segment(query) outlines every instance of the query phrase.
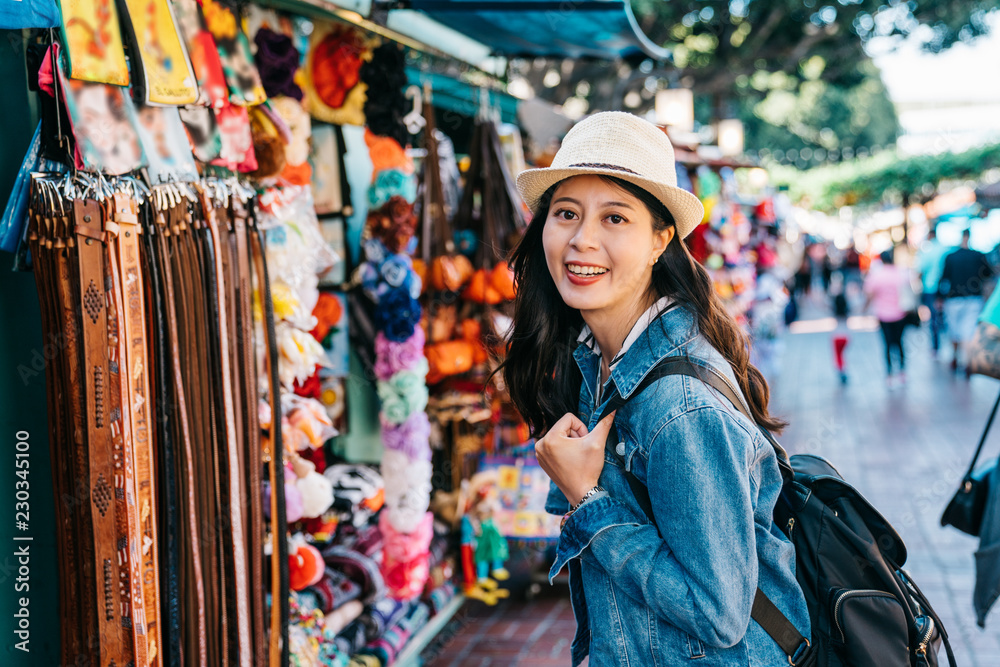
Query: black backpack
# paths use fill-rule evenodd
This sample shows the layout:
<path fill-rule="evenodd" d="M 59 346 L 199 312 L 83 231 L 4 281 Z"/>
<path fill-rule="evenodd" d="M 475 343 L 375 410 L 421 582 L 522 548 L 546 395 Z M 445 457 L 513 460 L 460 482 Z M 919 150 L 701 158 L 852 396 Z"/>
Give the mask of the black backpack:
<path fill-rule="evenodd" d="M 775 449 L 784 480 L 782 491 L 774 510 L 774 520 L 796 548 L 796 576 L 805 596 L 811 620 L 811 642 L 805 639 L 758 587 L 751 616 L 780 645 L 794 667 L 937 667 L 937 652 L 943 640 L 951 667 L 957 665 L 943 624 L 903 566 L 907 556 L 903 541 L 881 514 L 822 457 L 804 454 L 789 456 L 762 426 L 761 431 Z M 657 379 L 669 375 L 688 375 L 703 381 L 722 393 L 740 412 L 754 421 L 740 396 L 725 377 L 708 366 L 680 357 L 667 357 L 651 370 L 632 395 L 636 395 Z M 626 477 L 635 497 L 649 518 L 653 518 L 647 488 L 627 470 Z M 601 418 L 626 403 L 615 390 Z"/>

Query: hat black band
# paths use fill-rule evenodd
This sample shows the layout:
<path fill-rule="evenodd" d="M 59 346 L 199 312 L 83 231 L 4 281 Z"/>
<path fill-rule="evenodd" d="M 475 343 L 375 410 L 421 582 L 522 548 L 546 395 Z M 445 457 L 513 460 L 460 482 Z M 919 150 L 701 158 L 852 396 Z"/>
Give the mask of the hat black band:
<path fill-rule="evenodd" d="M 580 163 L 569 165 L 570 168 L 591 168 L 606 169 L 626 172 L 638 176 L 638 173 L 626 168 L 619 166 L 610 164 L 598 163 Z"/>

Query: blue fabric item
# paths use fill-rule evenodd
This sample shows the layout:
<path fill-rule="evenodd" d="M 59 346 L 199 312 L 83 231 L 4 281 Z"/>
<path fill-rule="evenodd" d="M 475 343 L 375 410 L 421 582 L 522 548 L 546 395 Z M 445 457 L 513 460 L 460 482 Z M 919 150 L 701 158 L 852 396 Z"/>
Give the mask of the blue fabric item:
<path fill-rule="evenodd" d="M 17 1 L 9 0 L 0 4 L 0 29 L 48 28 L 59 27 L 61 23 L 61 15 L 56 2 L 52 0 L 37 0 Z"/>
<path fill-rule="evenodd" d="M 22 230 L 26 223 L 31 183 L 31 173 L 37 171 L 65 171 L 65 167 L 41 157 L 41 145 L 40 136 L 41 124 L 39 123 L 20 167 L 0 222 L 0 250 L 15 252 L 22 237 Z"/>
<path fill-rule="evenodd" d="M 408 175 L 397 169 L 384 169 L 377 174 L 368 192 L 368 205 L 371 210 L 379 209 L 388 202 L 394 196 L 399 195 L 411 204 L 415 201 L 417 193 L 417 177 L 412 174 Z"/>
<path fill-rule="evenodd" d="M 372 181 L 373 164 L 364 137 L 365 127 L 344 125 L 342 129 L 344 141 L 344 166 L 350 188 L 353 213 L 346 219 L 346 243 L 350 258 L 349 266 L 356 266 L 360 263 L 361 245 L 361 237 L 368 215 L 368 191 Z"/>
<path fill-rule="evenodd" d="M 953 249 L 939 242 L 936 238 L 924 242 L 917 254 L 915 260 L 916 267 L 922 278 L 922 289 L 925 294 L 937 294 L 939 282 L 943 269 L 945 256 Z"/>
<path fill-rule="evenodd" d="M 562 531 L 550 577 L 569 564 L 571 598 L 579 629 L 572 645 L 573 665 L 578 665 L 589 652 L 592 665 L 649 664 L 652 649 L 657 665 L 690 665 L 693 658 L 707 658 L 703 664 L 717 666 L 776 665 L 788 662 L 780 648 L 751 617 L 752 604 L 758 585 L 804 636 L 809 636 L 808 610 L 794 573 L 794 548 L 773 522 L 772 511 L 783 484 L 775 453 L 756 426 L 706 383 L 686 376 L 662 377 L 618 410 L 599 483 L 606 491 L 593 496 L 570 517 Z M 628 399 L 649 370 L 665 356 L 684 356 L 715 368 L 739 387 L 728 363 L 698 332 L 691 314 L 676 307 L 653 321 L 613 369 L 601 395 L 611 396 L 610 381 Z M 578 416 L 593 430 L 604 405 L 595 405 L 601 360 L 582 342 L 574 354 L 583 375 Z M 619 461 L 649 489 L 656 524 L 651 524 L 632 493 Z M 553 484 L 545 508 L 552 514 L 568 512 L 568 501 Z"/>
<path fill-rule="evenodd" d="M 666 60 L 670 53 L 649 40 L 640 29 L 627 0 L 578 0 L 571 2 L 558 0 L 413 0 L 411 8 L 424 12 L 435 20 L 492 48 L 495 53 L 509 57 L 536 57 L 617 59 L 635 56 Z"/>
<path fill-rule="evenodd" d="M 415 328 L 419 323 L 421 312 L 419 302 L 412 297 L 408 290 L 401 288 L 391 290 L 380 299 L 379 306 L 375 314 L 375 326 L 392 342 L 404 342 L 412 336 Z"/>
<path fill-rule="evenodd" d="M 984 513 L 978 548 L 974 554 L 976 575 L 973 596 L 973 605 L 976 613 L 978 626 L 984 628 L 988 612 L 1000 596 L 1000 466 L 995 466 L 990 474 L 989 485 L 989 495 Z"/>

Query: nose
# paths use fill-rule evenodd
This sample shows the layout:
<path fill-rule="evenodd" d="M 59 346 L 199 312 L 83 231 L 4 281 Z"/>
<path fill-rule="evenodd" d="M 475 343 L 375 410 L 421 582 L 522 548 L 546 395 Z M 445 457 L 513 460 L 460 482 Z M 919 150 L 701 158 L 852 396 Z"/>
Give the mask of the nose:
<path fill-rule="evenodd" d="M 597 249 L 599 245 L 600 220 L 592 216 L 582 218 L 573 236 L 570 241 L 570 245 L 575 249 L 580 251 Z"/>

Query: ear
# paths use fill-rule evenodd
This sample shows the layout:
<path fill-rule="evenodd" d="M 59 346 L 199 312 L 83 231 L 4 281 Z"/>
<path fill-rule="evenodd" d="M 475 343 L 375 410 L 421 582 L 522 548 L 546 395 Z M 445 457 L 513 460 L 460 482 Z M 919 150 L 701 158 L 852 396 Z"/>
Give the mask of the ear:
<path fill-rule="evenodd" d="M 676 234 L 676 228 L 672 226 L 658 232 L 654 232 L 653 246 L 650 264 L 654 264 L 659 258 L 665 250 Z"/>

